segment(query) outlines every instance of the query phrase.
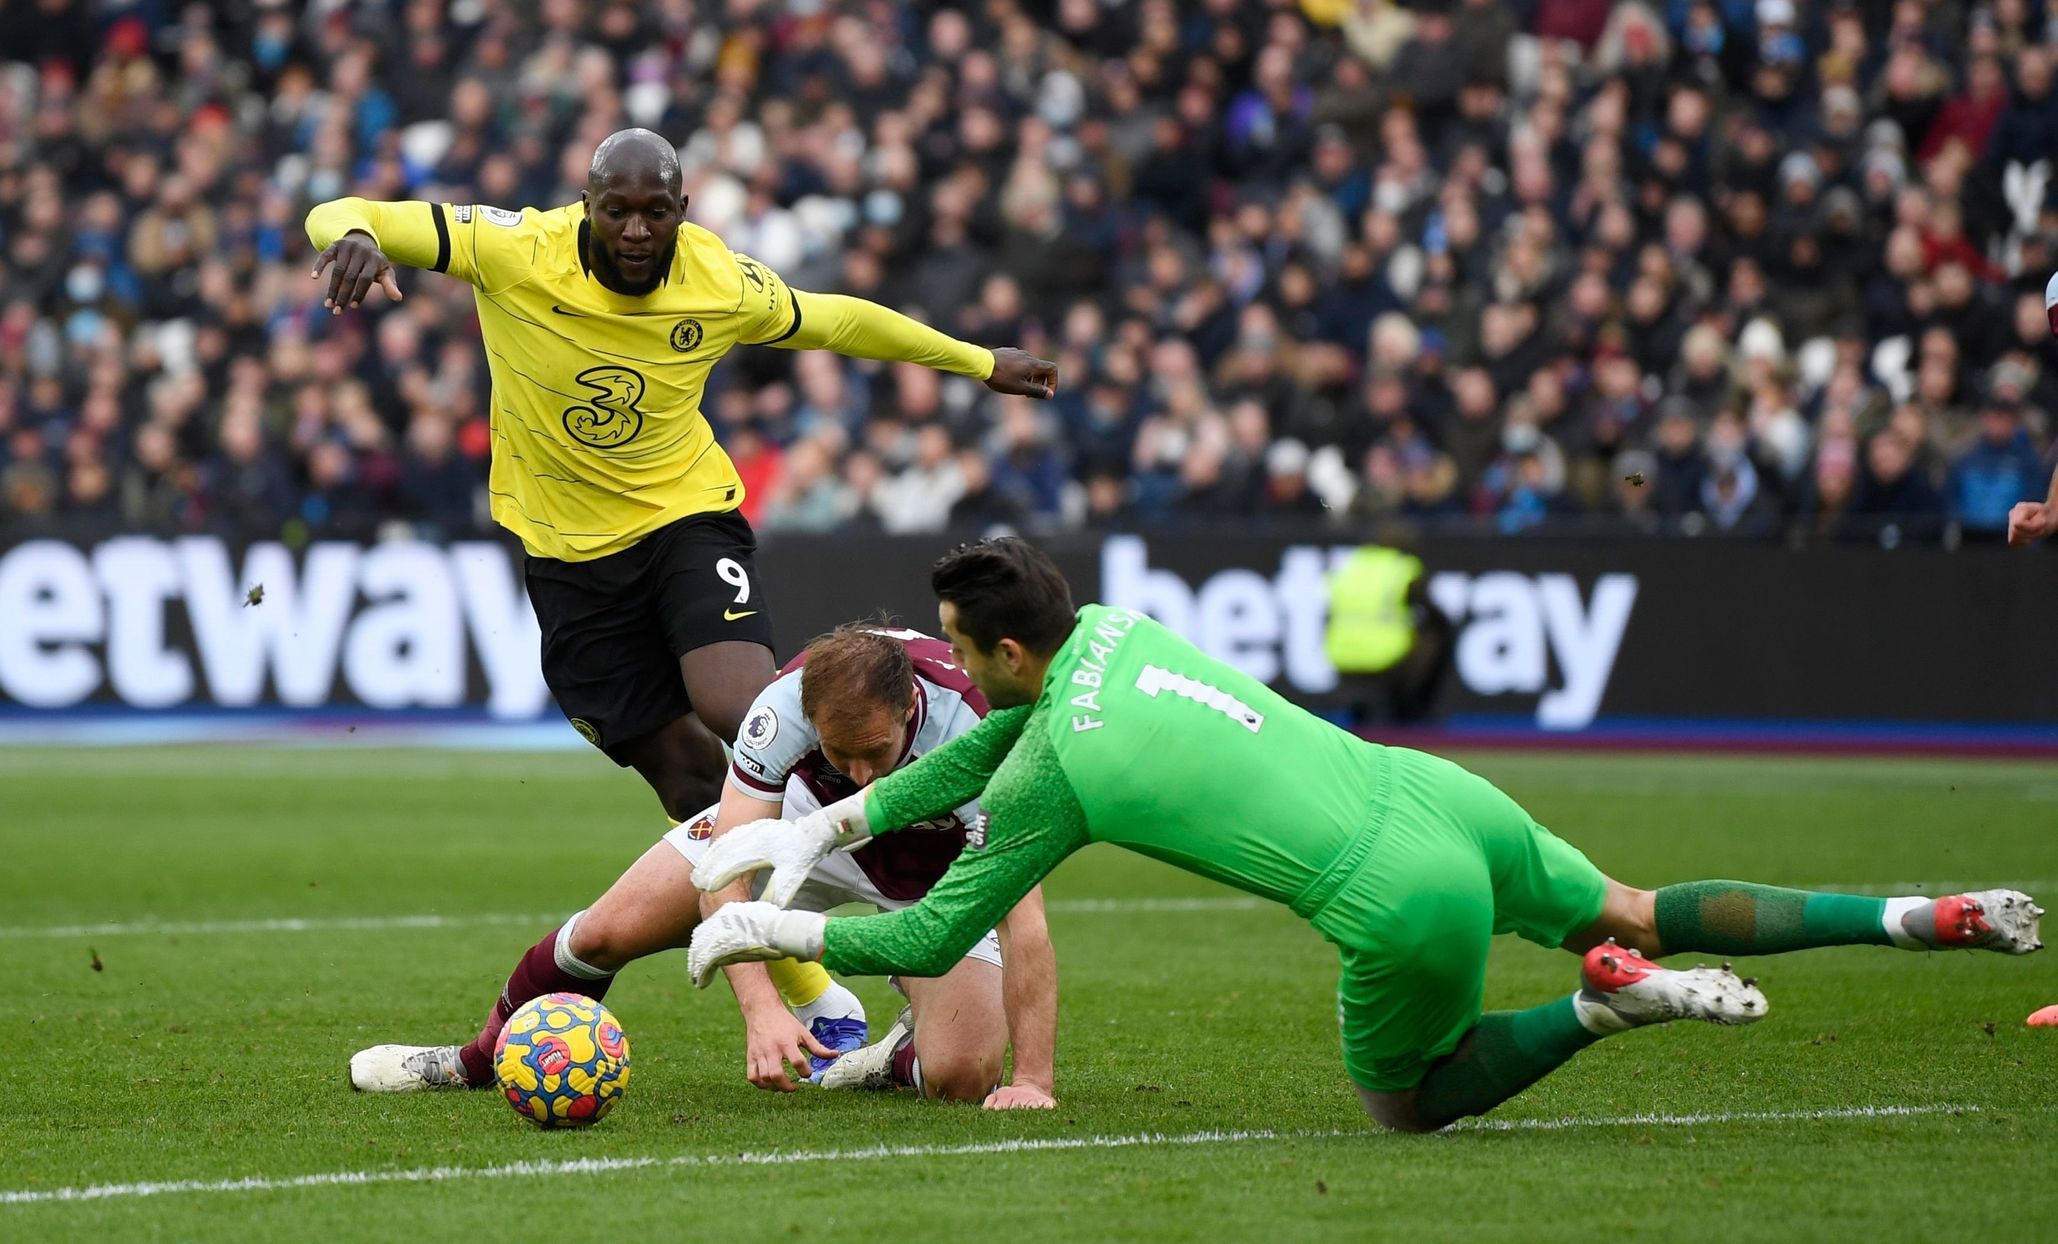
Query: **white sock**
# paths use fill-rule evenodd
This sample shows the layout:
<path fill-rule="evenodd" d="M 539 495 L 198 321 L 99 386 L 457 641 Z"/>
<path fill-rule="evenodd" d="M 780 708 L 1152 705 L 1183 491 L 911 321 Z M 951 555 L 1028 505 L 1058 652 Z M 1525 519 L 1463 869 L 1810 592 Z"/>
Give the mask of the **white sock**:
<path fill-rule="evenodd" d="M 855 1018 L 863 1022 L 866 1017 L 862 1003 L 855 994 L 840 983 L 832 980 L 828 988 L 811 1002 L 792 1008 L 793 1015 L 805 1026 L 811 1026 L 815 1019 L 824 1017 L 839 1018 Z"/>
<path fill-rule="evenodd" d="M 610 978 L 614 974 L 595 967 L 578 958 L 571 949 L 572 938 L 577 925 L 586 913 L 584 909 L 567 919 L 561 927 L 555 940 L 553 955 L 555 963 L 562 972 L 588 980 L 601 980 Z"/>
<path fill-rule="evenodd" d="M 1918 896 L 1893 897 L 1886 900 L 1882 918 L 1884 929 L 1897 948 L 1916 950 L 1925 950 L 1933 948 L 1929 944 L 1912 935 L 1906 930 L 1903 919 L 1908 912 L 1925 907 L 1934 902 L 1932 897 Z"/>

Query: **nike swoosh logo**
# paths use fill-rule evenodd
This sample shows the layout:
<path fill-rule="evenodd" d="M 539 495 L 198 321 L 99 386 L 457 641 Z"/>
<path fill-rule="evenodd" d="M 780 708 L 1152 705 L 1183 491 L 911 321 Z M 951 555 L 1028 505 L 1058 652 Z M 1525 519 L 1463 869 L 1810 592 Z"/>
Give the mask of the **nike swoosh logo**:
<path fill-rule="evenodd" d="M 759 612 L 758 610 L 736 611 L 725 609 L 723 615 L 725 621 L 733 621 L 752 616 Z"/>
<path fill-rule="evenodd" d="M 632 317 L 659 317 L 682 316 L 688 313 L 670 310 L 661 311 L 630 311 L 607 313 L 609 315 Z M 577 318 L 606 318 L 606 316 L 569 309 L 559 304 L 553 304 L 552 309 L 557 314 Z"/>

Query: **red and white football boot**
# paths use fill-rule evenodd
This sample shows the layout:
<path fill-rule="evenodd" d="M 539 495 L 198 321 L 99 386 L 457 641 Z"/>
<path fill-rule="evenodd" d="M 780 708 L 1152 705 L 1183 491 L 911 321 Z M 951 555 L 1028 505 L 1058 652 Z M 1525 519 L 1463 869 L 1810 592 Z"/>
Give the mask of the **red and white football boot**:
<path fill-rule="evenodd" d="M 2042 949 L 2040 919 L 2045 911 L 2023 892 L 2007 889 L 1991 889 L 1927 899 L 1890 899 L 1887 914 L 1888 929 L 1898 944 L 1911 949 L 1982 949 L 2021 956 Z"/>
<path fill-rule="evenodd" d="M 1738 978 L 1726 964 L 1719 968 L 1668 969 L 1653 962 L 1636 950 L 1623 948 L 1613 938 L 1586 953 L 1582 967 L 1582 986 L 1576 1001 L 1582 1022 L 1591 1030 L 1608 1031 L 1681 1019 L 1692 1019 L 1727 1025 L 1748 1024 L 1764 1018 L 1769 1004 L 1753 980 Z"/>

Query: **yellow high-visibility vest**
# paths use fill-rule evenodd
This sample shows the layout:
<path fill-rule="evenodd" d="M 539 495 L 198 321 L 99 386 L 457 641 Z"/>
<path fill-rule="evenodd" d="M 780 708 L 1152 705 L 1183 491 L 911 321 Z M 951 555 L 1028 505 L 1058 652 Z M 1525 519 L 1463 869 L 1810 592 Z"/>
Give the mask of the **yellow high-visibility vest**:
<path fill-rule="evenodd" d="M 1410 587 L 1424 571 L 1423 563 L 1413 555 L 1380 546 L 1361 547 L 1329 576 L 1330 612 L 1325 638 L 1325 651 L 1338 672 L 1349 674 L 1372 674 L 1390 669 L 1411 651 L 1416 638 L 1412 612 L 1406 601 Z"/>

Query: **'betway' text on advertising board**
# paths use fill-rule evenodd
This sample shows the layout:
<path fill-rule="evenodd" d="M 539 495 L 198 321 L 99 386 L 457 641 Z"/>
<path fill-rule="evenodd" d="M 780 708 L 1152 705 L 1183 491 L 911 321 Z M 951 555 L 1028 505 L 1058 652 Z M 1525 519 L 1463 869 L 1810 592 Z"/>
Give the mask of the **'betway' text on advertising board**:
<path fill-rule="evenodd" d="M 316 543 L 299 559 L 276 542 L 250 546 L 238 567 L 219 539 L 121 537 L 87 549 L 55 540 L 26 541 L 0 554 L 0 696 L 34 708 L 67 708 L 104 693 L 134 708 L 167 708 L 186 705 L 318 707 L 347 699 L 375 709 L 484 707 L 496 718 L 530 718 L 550 707 L 538 662 L 539 628 L 504 547 L 491 543 Z"/>
<path fill-rule="evenodd" d="M 539 669 L 537 625 L 507 546 L 483 541 L 440 546 L 405 540 L 366 545 L 323 541 L 297 555 L 277 543 L 254 544 L 239 556 L 216 537 L 155 538 L 128 536 L 86 547 L 47 538 L 20 543 L 0 554 L 0 701 L 54 710 L 94 702 L 158 709 L 186 706 L 311 708 L 351 704 L 377 709 L 483 709 L 496 718 L 527 720 L 551 709 Z M 1570 574 L 1442 571 L 1431 575 L 1430 595 L 1460 625 L 1455 672 L 1477 695 L 1534 698 L 1538 725 L 1575 730 L 1592 722 L 1601 704 L 1638 593 L 1635 575 L 1603 573 L 1585 593 Z M 1350 548 L 1285 545 L 1275 568 L 1217 567 L 1189 578 L 1152 562 L 1144 539 L 1118 535 L 1099 545 L 1099 584 L 1077 583 L 1084 596 L 1150 613 L 1220 658 L 1291 693 L 1323 694 L 1337 683 L 1322 644 L 1329 606 L 1324 577 Z M 818 588 L 852 597 L 834 616 L 861 616 L 882 606 L 912 617 L 929 613 L 931 602 L 868 600 L 857 578 Z M 249 589 L 262 585 L 262 601 L 248 604 Z"/>
<path fill-rule="evenodd" d="M 1458 677 L 1477 695 L 1537 695 L 1536 722 L 1547 729 L 1578 729 L 1591 723 L 1599 708 L 1638 593 L 1634 574 L 1601 574 L 1586 598 L 1571 575 L 1443 572 L 1430 576 L 1430 598 L 1460 627 L 1454 660 Z M 1104 541 L 1101 556 L 1101 601 L 1149 613 L 1211 654 L 1268 683 L 1279 683 L 1289 690 L 1318 694 L 1334 689 L 1338 676 L 1325 655 L 1323 642 L 1328 613 L 1327 574 L 1353 551 L 1352 547 L 1288 546 L 1271 576 L 1246 568 L 1218 569 L 1194 585 L 1169 569 L 1151 567 L 1144 539 L 1122 535 Z"/>

